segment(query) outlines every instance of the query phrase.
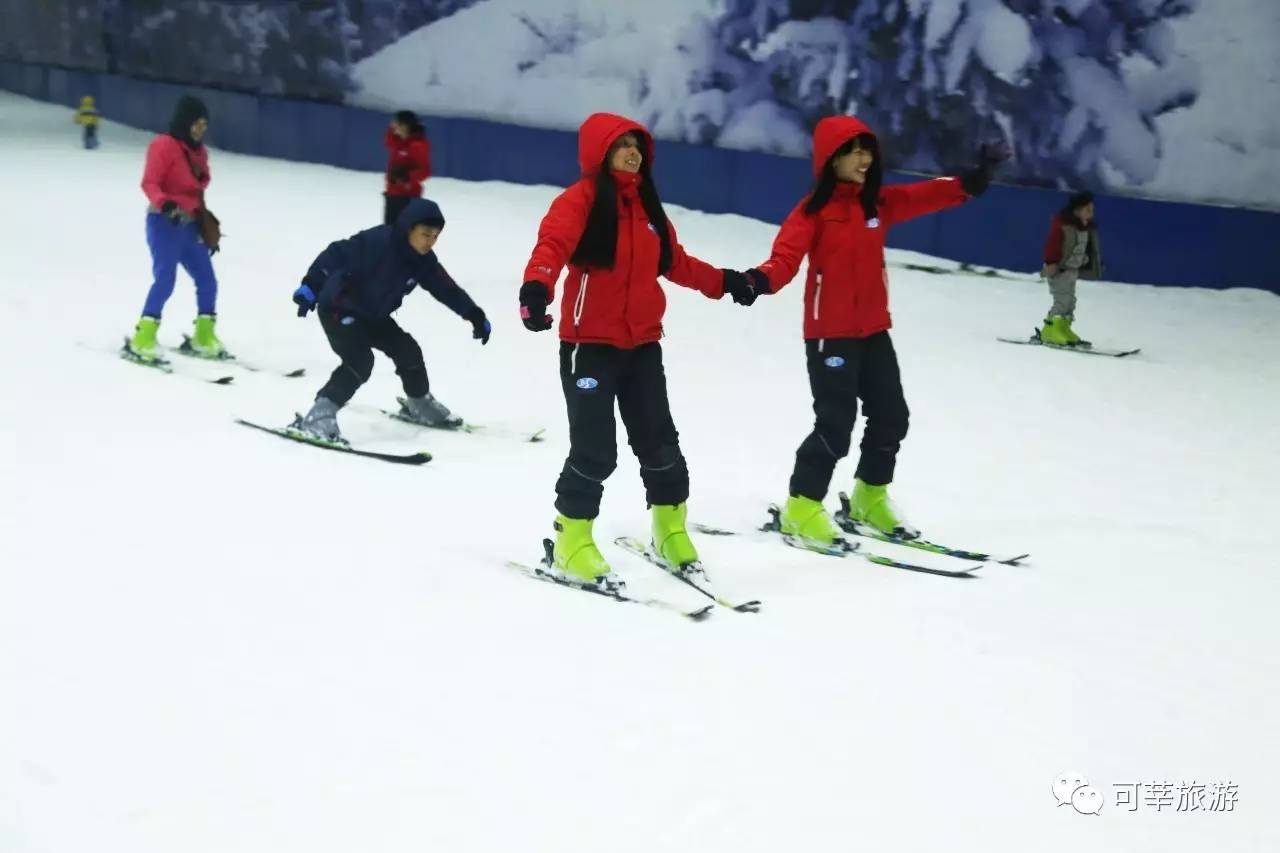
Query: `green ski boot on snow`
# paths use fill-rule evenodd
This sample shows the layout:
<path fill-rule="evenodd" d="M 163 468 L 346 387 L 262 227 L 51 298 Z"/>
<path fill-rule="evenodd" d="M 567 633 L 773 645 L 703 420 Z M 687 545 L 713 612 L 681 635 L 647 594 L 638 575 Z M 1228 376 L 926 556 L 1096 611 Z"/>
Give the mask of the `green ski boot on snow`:
<path fill-rule="evenodd" d="M 215 333 L 216 316 L 209 314 L 203 314 L 196 317 L 194 335 L 189 341 L 190 350 L 197 356 L 212 359 L 220 359 L 228 357 L 226 349 Z"/>
<path fill-rule="evenodd" d="M 849 515 L 856 521 L 861 522 L 875 528 L 883 533 L 905 539 L 914 539 L 919 537 L 919 530 L 908 524 L 889 498 L 886 485 L 870 485 L 860 479 L 855 479 L 855 484 L 850 503 Z"/>
<path fill-rule="evenodd" d="M 796 537 L 809 543 L 825 547 L 830 546 L 841 536 L 840 531 L 821 502 L 804 496 L 790 496 L 784 506 L 779 519 L 782 534 Z"/>
<path fill-rule="evenodd" d="M 653 552 L 668 565 L 679 568 L 698 562 L 700 558 L 686 530 L 687 506 L 686 502 L 675 505 L 652 505 L 652 544 Z"/>
<path fill-rule="evenodd" d="M 157 335 L 160 322 L 158 318 L 143 316 L 137 323 L 134 334 L 130 340 L 128 347 L 133 356 L 144 362 L 157 362 L 162 361 L 158 350 Z"/>
<path fill-rule="evenodd" d="M 613 576 L 610 567 L 595 544 L 592 532 L 594 519 L 574 519 L 558 514 L 554 523 L 557 534 L 554 542 L 553 553 L 554 567 L 576 580 L 604 587 L 615 587 L 619 585 Z"/>
<path fill-rule="evenodd" d="M 1069 346 L 1075 346 L 1090 347 L 1089 342 L 1082 340 L 1078 334 L 1074 331 L 1073 326 L 1074 319 L 1071 317 L 1064 317 L 1062 327 Z"/>
<path fill-rule="evenodd" d="M 1046 317 L 1043 327 L 1040 331 L 1040 338 L 1043 343 L 1060 346 L 1071 346 L 1069 331 L 1069 321 L 1065 317 L 1057 315 Z"/>

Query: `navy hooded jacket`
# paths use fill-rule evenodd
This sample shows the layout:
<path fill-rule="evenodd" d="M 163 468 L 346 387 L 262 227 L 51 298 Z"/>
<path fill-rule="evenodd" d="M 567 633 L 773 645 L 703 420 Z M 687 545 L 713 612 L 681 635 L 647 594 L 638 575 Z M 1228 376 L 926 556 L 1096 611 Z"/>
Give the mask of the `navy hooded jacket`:
<path fill-rule="evenodd" d="M 316 294 L 319 309 L 371 319 L 386 318 L 400 307 L 405 296 L 416 287 L 422 287 L 459 316 L 470 321 L 479 310 L 471 298 L 449 275 L 432 251 L 420 256 L 408 243 L 408 231 L 421 222 L 443 227 L 444 220 L 438 206 L 430 200 L 417 198 L 411 200 L 392 225 L 380 225 L 360 232 L 349 238 L 331 243 L 313 262 L 303 280 Z"/>

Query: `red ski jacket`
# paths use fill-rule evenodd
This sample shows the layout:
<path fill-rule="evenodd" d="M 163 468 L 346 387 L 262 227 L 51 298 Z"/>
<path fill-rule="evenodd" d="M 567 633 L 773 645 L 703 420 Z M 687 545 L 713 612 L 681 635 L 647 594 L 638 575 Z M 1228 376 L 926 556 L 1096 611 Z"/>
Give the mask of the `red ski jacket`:
<path fill-rule="evenodd" d="M 424 136 L 416 133 L 402 139 L 388 128 L 385 137 L 385 145 L 389 152 L 389 156 L 386 177 L 386 194 L 390 196 L 402 196 L 417 197 L 421 196 L 423 182 L 431 176 L 429 141 Z"/>
<path fill-rule="evenodd" d="M 165 134 L 154 138 L 147 149 L 143 178 L 141 182 L 142 190 L 155 210 L 160 210 L 167 201 L 172 201 L 188 215 L 193 216 L 202 205 L 202 195 L 210 182 L 207 147 L 202 145 L 196 148 L 190 148 L 173 136 Z M 192 163 L 201 175 L 201 179 L 196 178 Z"/>
<path fill-rule="evenodd" d="M 601 343 L 627 349 L 661 339 L 666 298 L 658 279 L 661 242 L 639 199 L 640 174 L 612 172 L 618 187 L 618 234 L 614 268 L 585 268 L 568 262 L 581 239 L 595 196 L 596 180 L 610 146 L 624 133 L 639 132 L 647 161 L 652 163 L 654 145 L 645 127 L 621 116 L 597 112 L 584 122 L 579 131 L 579 160 L 583 177 L 557 196 L 540 225 L 538 239 L 521 281 L 537 281 L 546 286 L 549 300 L 554 298 L 556 283 L 564 266 L 569 263 L 561 305 L 560 339 L 573 343 Z M 674 227 L 669 225 L 672 263 L 665 277 L 676 284 L 696 289 L 714 300 L 723 296 L 721 270 L 687 254 L 679 244 Z"/>
<path fill-rule="evenodd" d="M 886 231 L 897 223 L 960 204 L 968 199 L 957 178 L 946 177 L 912 184 L 882 186 L 878 202 L 878 218 L 867 221 L 859 199 L 862 184 L 839 182 L 829 202 L 813 216 L 805 212 L 806 196 L 787 217 L 774 242 L 770 258 L 758 267 L 768 278 L 770 289 L 776 292 L 794 278 L 807 254 L 809 263 L 805 287 L 803 336 L 807 339 L 867 337 L 891 328 L 884 250 Z M 814 135 L 813 170 L 819 176 L 828 160 L 841 146 L 858 135 L 872 132 L 855 117 L 837 116 L 820 120 Z"/>

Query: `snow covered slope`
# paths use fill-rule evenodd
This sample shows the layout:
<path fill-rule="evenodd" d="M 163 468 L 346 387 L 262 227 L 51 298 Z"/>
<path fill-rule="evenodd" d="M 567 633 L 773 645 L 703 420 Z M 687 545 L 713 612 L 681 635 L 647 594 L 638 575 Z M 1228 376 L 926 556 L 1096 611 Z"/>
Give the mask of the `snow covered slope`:
<path fill-rule="evenodd" d="M 420 293 L 397 316 L 424 344 L 435 390 L 454 410 L 481 423 L 548 426 L 546 443 L 421 432 L 375 415 L 400 389 L 385 359 L 341 419 L 351 439 L 375 448 L 434 451 L 430 465 L 406 469 L 290 444 L 235 425 L 237 415 L 281 424 L 306 405 L 335 362 L 314 319 L 296 319 L 289 294 L 319 248 L 379 218 L 380 176 L 213 152 L 210 203 L 223 219 L 221 335 L 247 360 L 310 371 L 305 380 L 239 372 L 229 388 L 197 381 L 227 371 L 183 362 L 171 377 L 126 364 L 112 354 L 138 314 L 149 279 L 139 178 L 146 135 L 106 123 L 100 151 L 82 152 L 69 111 L 0 94 L 0 520 L 0 680 L 9 688 L 0 709 L 0 849 L 17 853 L 244 853 L 386 851 L 998 851 L 1277 850 L 1273 805 L 1280 800 L 1275 551 L 1280 299 L 1268 293 L 1083 283 L 1078 326 L 1097 343 L 1141 344 L 1143 354 L 1119 361 L 1008 346 L 994 337 L 1029 332 L 1047 305 L 1039 283 L 891 270 L 897 341 L 913 416 L 894 494 L 931 537 L 965 546 L 1033 551 L 1028 567 L 987 566 L 972 582 L 917 575 L 750 542 L 702 537 L 698 544 L 723 588 L 765 600 L 759 615 L 720 612 L 701 625 L 532 582 L 503 568 L 504 559 L 534 559 L 552 518 L 552 487 L 567 448 L 552 336 L 526 333 L 515 315 L 520 272 L 553 189 L 434 180 L 427 187 L 449 219 L 438 250 L 445 264 L 493 318 L 491 345 L 478 347 L 465 324 Z M 671 287 L 665 350 L 673 406 L 692 473 L 694 517 L 744 529 L 784 495 L 792 456 L 811 419 L 800 341 L 800 287 L 746 309 Z M 774 231 L 762 222 L 670 209 L 685 246 L 710 262 L 745 266 L 762 261 Z M 1240 798 L 1232 813 L 1116 808 L 1116 784 L 1235 783 Z M 600 540 L 644 532 L 647 516 L 635 465 L 624 445 L 599 521 Z M 1056 804 L 1050 784 L 1062 771 L 1082 772 L 1108 800 L 1096 818 Z M 697 603 L 666 578 L 607 544 L 606 552 L 637 590 Z M 182 277 L 160 335 L 174 345 L 195 311 L 191 286 Z"/>

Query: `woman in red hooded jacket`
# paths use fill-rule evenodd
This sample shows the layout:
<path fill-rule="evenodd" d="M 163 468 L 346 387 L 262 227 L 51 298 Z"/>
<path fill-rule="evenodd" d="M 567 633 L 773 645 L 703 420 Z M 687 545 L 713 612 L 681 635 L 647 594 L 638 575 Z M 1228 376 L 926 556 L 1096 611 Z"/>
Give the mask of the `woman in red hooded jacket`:
<path fill-rule="evenodd" d="M 599 112 L 588 117 L 579 130 L 579 156 L 582 178 L 556 197 L 541 224 L 520 293 L 522 323 L 533 332 L 549 329 L 554 321 L 546 312 L 564 265 L 569 265 L 561 301 L 560 372 L 568 410 L 571 448 L 556 487 L 558 512 L 552 566 L 579 581 L 617 589 L 618 583 L 594 542 L 592 530 L 606 479 L 616 466 L 614 400 L 639 463 L 653 517 L 653 554 L 677 571 L 696 570 L 698 557 L 685 527 L 689 480 L 669 406 L 660 343 L 666 301 L 658 276 L 719 300 L 727 290 L 738 304 L 750 304 L 756 296 L 741 275 L 718 269 L 684 252 L 661 204 L 652 177 L 653 141 L 644 126 L 621 116 Z"/>
<path fill-rule="evenodd" d="M 798 448 L 788 499 L 780 518 L 783 533 L 820 546 L 830 546 L 840 533 L 822 505 L 837 461 L 848 454 L 859 398 L 863 404 L 866 420 L 850 511 L 853 520 L 903 538 L 918 537 L 888 499 L 887 485 L 892 480 L 897 452 L 907 431 L 909 415 L 892 340 L 884 250 L 886 231 L 898 223 L 959 204 L 985 191 L 993 166 L 1003 158 L 1002 152 L 984 148 L 979 167 L 963 175 L 901 185 L 882 186 L 881 158 L 875 135 L 856 117 L 838 116 L 822 119 L 815 128 L 813 159 L 816 185 L 783 222 L 768 261 L 742 275 L 761 295 L 778 291 L 795 277 L 806 255 L 809 261 L 804 298 L 804 334 L 815 417 L 814 429 Z"/>
<path fill-rule="evenodd" d="M 423 125 L 415 112 L 404 110 L 397 113 L 387 129 L 384 142 L 388 152 L 384 213 L 384 224 L 394 224 L 399 215 L 412 199 L 421 197 L 423 183 L 431 176 L 430 148 Z"/>

